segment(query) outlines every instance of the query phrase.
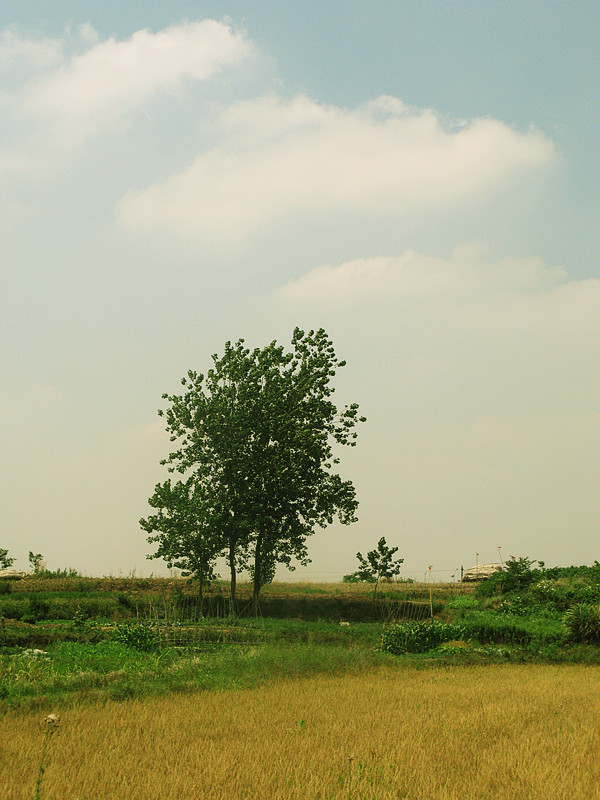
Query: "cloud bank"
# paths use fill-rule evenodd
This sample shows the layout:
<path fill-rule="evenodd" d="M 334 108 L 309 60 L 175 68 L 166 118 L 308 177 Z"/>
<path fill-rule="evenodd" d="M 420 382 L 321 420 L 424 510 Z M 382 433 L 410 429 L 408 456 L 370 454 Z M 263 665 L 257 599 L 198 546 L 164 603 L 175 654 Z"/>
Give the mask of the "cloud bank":
<path fill-rule="evenodd" d="M 549 164 L 553 156 L 553 143 L 536 130 L 521 133 L 494 119 L 476 119 L 448 128 L 434 111 L 409 108 L 393 97 L 382 97 L 355 110 L 319 103 L 303 95 L 287 100 L 271 95 L 232 105 L 220 116 L 220 143 L 197 156 L 188 168 L 167 180 L 128 194 L 120 204 L 120 221 L 137 229 L 166 229 L 192 238 L 212 240 L 232 236 L 242 237 L 294 215 L 321 215 L 339 210 L 394 215 L 435 206 L 443 206 L 493 190 L 519 172 Z"/>
<path fill-rule="evenodd" d="M 97 131 L 127 117 L 161 93 L 178 91 L 186 82 L 195 83 L 204 81 L 227 67 L 237 67 L 253 54 L 253 47 L 243 33 L 236 32 L 228 25 L 212 20 L 179 23 L 154 33 L 146 29 L 139 30 L 126 40 L 109 39 L 101 42 L 90 25 L 79 26 L 75 36 L 68 31 L 62 39 L 37 39 L 23 36 L 11 28 L 4 31 L 0 39 L 0 65 L 5 73 L 21 68 L 22 87 L 4 96 L 4 101 L 14 116 L 31 118 L 46 128 L 60 147 L 80 144 Z M 76 48 L 76 52 L 67 56 L 67 50 Z M 32 69 L 37 73 L 33 77 L 28 74 Z"/>
<path fill-rule="evenodd" d="M 324 265 L 279 288 L 275 294 L 276 305 L 284 308 L 283 313 L 327 320 L 349 337 L 360 337 L 364 349 L 369 345 L 396 366 L 389 378 L 391 386 L 395 383 L 394 373 L 411 382 L 424 408 L 445 404 L 444 393 L 462 417 L 550 413 L 595 414 L 600 397 L 600 279 L 572 280 L 562 269 L 548 267 L 540 258 L 505 258 L 492 261 L 481 248 L 471 245 L 457 247 L 448 259 L 410 251 L 398 256 L 354 260 L 334 266 Z"/>

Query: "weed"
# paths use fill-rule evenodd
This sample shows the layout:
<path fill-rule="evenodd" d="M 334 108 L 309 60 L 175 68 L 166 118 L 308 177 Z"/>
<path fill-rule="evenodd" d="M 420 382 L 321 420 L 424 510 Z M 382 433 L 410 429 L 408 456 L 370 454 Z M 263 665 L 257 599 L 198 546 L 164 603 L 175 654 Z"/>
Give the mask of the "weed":
<path fill-rule="evenodd" d="M 41 797 L 41 790 L 45 767 L 45 763 L 47 754 L 48 743 L 51 737 L 57 732 L 59 723 L 59 717 L 54 714 L 49 714 L 44 721 L 44 730 L 42 747 L 36 783 L 33 800 L 39 800 Z"/>

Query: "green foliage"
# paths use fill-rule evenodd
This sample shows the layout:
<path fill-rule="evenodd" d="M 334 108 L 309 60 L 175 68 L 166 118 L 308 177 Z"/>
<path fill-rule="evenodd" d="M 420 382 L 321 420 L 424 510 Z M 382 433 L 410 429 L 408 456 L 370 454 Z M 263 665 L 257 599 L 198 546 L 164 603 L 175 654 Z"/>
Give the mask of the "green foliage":
<path fill-rule="evenodd" d="M 45 563 L 42 554 L 35 554 L 31 551 L 29 551 L 28 558 L 30 566 L 33 571 L 36 575 L 44 572 L 45 567 Z"/>
<path fill-rule="evenodd" d="M 463 626 L 445 623 L 437 620 L 430 621 L 417 621 L 393 625 L 385 629 L 382 641 L 382 650 L 396 655 L 410 653 L 424 653 L 434 649 L 444 643 L 449 641 L 463 639 L 465 631 Z"/>
<path fill-rule="evenodd" d="M 79 578 L 83 576 L 74 568 L 68 567 L 66 568 L 58 568 L 55 570 L 49 570 L 44 568 L 40 573 L 44 578 L 67 579 Z"/>
<path fill-rule="evenodd" d="M 535 580 L 543 576 L 544 562 L 537 562 L 525 557 L 515 558 L 511 556 L 511 560 L 505 563 L 503 571 L 497 572 L 485 580 L 478 583 L 476 590 L 479 597 L 490 597 L 495 595 L 527 590 Z M 540 569 L 532 569 L 534 563 L 540 564 Z"/>
<path fill-rule="evenodd" d="M 360 566 L 357 574 L 362 575 L 367 580 L 372 579 L 379 580 L 382 578 L 390 578 L 399 573 L 404 559 L 393 560 L 394 554 L 398 551 L 399 547 L 389 548 L 383 536 L 379 541 L 376 549 L 368 552 L 366 558 L 359 552 L 357 556 Z"/>
<path fill-rule="evenodd" d="M 573 642 L 584 644 L 596 644 L 600 643 L 600 606 L 583 603 L 578 603 L 571 608 L 565 615 L 565 622 L 567 627 L 569 640 Z"/>
<path fill-rule="evenodd" d="M 308 563 L 306 540 L 316 526 L 326 527 L 336 516 L 343 525 L 354 521 L 357 504 L 353 483 L 342 480 L 332 469 L 339 462 L 332 445 L 354 445 L 359 417 L 356 403 L 339 410 L 331 400 L 331 379 L 345 363 L 337 359 L 331 340 L 323 330 L 305 332 L 295 328 L 289 353 L 274 341 L 262 349 L 248 350 L 241 339 L 234 344 L 226 342 L 224 356 L 213 355 L 213 366 L 205 375 L 190 371 L 182 381 L 183 395 L 163 395 L 171 407 L 160 413 L 177 448 L 163 462 L 169 470 L 186 476 L 186 482 L 158 484 L 150 503 L 159 513 L 139 522 L 159 549 L 151 557 L 165 558 L 170 566 L 180 566 L 203 581 L 211 575 L 215 558 L 225 554 L 230 568 L 232 601 L 235 606 L 236 572 L 249 565 L 253 577 L 255 610 L 261 587 L 273 580 L 276 564 Z"/>
<path fill-rule="evenodd" d="M 342 579 L 344 583 L 376 583 L 377 579 L 372 575 L 366 575 L 360 570 L 353 573 L 346 575 L 344 575 Z"/>
<path fill-rule="evenodd" d="M 8 580 L 0 579 L 0 595 L 5 594 L 10 594 L 11 592 L 11 584 Z"/>
<path fill-rule="evenodd" d="M 15 559 L 8 556 L 8 550 L 0 547 L 0 569 L 9 569 L 12 565 L 14 563 Z"/>
<path fill-rule="evenodd" d="M 526 645 L 533 642 L 544 643 L 561 643 L 565 637 L 564 622 L 560 619 L 553 619 L 545 617 L 524 617 L 516 615 L 501 614 L 491 611 L 484 612 L 474 611 L 463 621 L 466 636 L 483 644 L 503 644 Z"/>
<path fill-rule="evenodd" d="M 382 578 L 387 579 L 399 574 L 404 559 L 393 560 L 394 554 L 398 551 L 398 547 L 389 548 L 383 536 L 379 541 L 376 549 L 369 551 L 364 558 L 359 551 L 356 556 L 360 564 L 360 568 L 355 574 L 359 576 L 361 580 L 375 583 L 374 598 L 375 596 L 379 582 Z"/>
<path fill-rule="evenodd" d="M 518 595 L 513 595 L 509 600 L 508 598 L 501 601 L 497 609 L 498 613 L 505 614 L 510 614 L 520 616 L 527 615 L 532 610 L 524 598 Z"/>
<path fill-rule="evenodd" d="M 29 609 L 23 617 L 23 621 L 33 623 L 47 619 L 50 613 L 50 602 L 34 595 L 29 601 Z"/>
<path fill-rule="evenodd" d="M 477 608 L 479 604 L 476 598 L 471 595 L 460 595 L 450 600 L 447 607 L 454 609 L 468 609 Z"/>
<path fill-rule="evenodd" d="M 132 597 L 128 594 L 124 592 L 119 592 L 117 595 L 117 601 L 120 608 L 130 610 L 135 610 L 135 603 Z"/>
<path fill-rule="evenodd" d="M 148 652 L 154 650 L 158 645 L 158 639 L 156 630 L 153 626 L 142 623 L 124 623 L 118 626 L 115 636 L 115 641 L 141 651 Z"/>
<path fill-rule="evenodd" d="M 147 558 L 162 558 L 170 569 L 175 568 L 182 570 L 183 576 L 192 575 L 199 580 L 201 597 L 206 585 L 216 578 L 214 566 L 217 557 L 223 552 L 224 541 L 213 526 L 211 518 L 211 508 L 205 490 L 198 482 L 196 476 L 191 476 L 185 482 L 179 481 L 172 484 L 170 480 L 156 486 L 154 494 L 148 501 L 150 506 L 157 509 L 157 513 L 139 521 L 141 528 L 150 534 L 147 541 L 158 544 L 158 550 Z"/>

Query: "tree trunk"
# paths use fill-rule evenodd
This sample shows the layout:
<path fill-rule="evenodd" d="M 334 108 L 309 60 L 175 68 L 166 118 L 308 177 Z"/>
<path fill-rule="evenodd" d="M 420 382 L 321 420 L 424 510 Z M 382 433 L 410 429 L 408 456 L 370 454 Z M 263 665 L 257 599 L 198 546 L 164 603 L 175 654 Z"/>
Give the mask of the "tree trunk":
<path fill-rule="evenodd" d="M 263 538 L 262 533 L 259 533 L 257 537 L 255 552 L 253 584 L 253 612 L 254 616 L 258 616 L 259 604 L 259 595 L 261 587 L 261 579 L 262 555 L 261 551 L 262 539 Z"/>
<path fill-rule="evenodd" d="M 237 578 L 236 573 L 235 543 L 230 543 L 228 561 L 229 559 L 230 575 L 230 616 L 236 616 L 237 612 L 236 587 L 236 582 Z"/>
<path fill-rule="evenodd" d="M 204 578 L 204 574 L 203 570 L 200 570 L 199 576 L 199 584 L 198 599 L 200 610 L 201 615 L 203 616 L 203 600 Z"/>
<path fill-rule="evenodd" d="M 374 590 L 373 598 L 373 602 L 375 602 L 377 592 L 379 581 L 379 576 L 377 576 L 377 577 Z"/>

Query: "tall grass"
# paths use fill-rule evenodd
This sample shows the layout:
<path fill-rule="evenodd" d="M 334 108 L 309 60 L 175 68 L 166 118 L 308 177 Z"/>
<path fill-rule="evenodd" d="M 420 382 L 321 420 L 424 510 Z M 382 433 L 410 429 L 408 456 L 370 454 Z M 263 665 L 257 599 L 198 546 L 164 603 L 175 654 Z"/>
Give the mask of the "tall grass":
<path fill-rule="evenodd" d="M 412 800 L 456 800 L 460 798 L 528 800 L 542 796 L 554 800 L 587 800 L 598 795 L 600 776 L 598 717 L 600 713 L 600 668 L 507 665 L 464 668 L 440 668 L 423 671 L 383 668 L 361 674 L 280 681 L 267 687 L 235 692 L 198 692 L 189 695 L 73 708 L 61 712 L 61 727 L 45 769 L 43 795 L 48 800 L 92 800 L 202 797 L 208 800 L 254 799 L 293 800 L 329 800 L 406 798 Z M 39 760 L 40 724 L 43 713 L 9 713 L 0 719 L 0 782 L 5 800 L 31 800 Z"/>

